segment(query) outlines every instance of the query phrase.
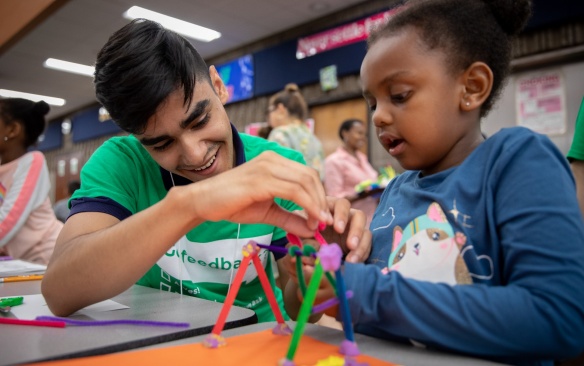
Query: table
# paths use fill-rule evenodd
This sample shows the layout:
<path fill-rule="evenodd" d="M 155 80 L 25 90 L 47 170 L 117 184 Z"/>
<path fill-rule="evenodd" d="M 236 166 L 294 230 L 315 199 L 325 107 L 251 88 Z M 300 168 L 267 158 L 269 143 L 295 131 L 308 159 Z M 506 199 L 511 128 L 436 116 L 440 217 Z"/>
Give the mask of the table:
<path fill-rule="evenodd" d="M 361 353 L 386 361 L 407 366 L 425 366 L 429 365 L 436 366 L 501 366 L 502 364 L 470 357 L 424 349 L 408 345 L 375 338 L 355 333 L 355 339 Z M 339 330 L 313 324 L 306 324 L 304 334 L 321 341 L 336 345 L 340 345 L 344 338 L 344 333 Z M 220 334 L 225 337 L 228 343 L 230 336 L 246 334 L 273 328 L 276 322 L 269 322 L 250 325 L 224 331 Z M 134 351 L 166 347 L 203 342 L 205 335 L 195 337 L 142 348 Z M 288 324 L 293 328 L 297 325 L 290 320 Z"/>
<path fill-rule="evenodd" d="M 89 318 L 83 315 L 70 317 L 82 320 L 105 320 L 128 319 L 176 322 L 188 322 L 192 325 L 188 328 L 138 326 L 134 325 L 122 325 L 91 327 L 77 327 L 55 328 L 0 324 L 0 365 L 5 365 L 71 358 L 112 353 L 210 333 L 222 307 L 222 303 L 213 302 L 189 296 L 166 292 L 142 286 L 134 285 L 129 289 L 111 300 L 130 307 L 128 309 L 100 312 Z M 40 281 L 25 281 L 27 282 L 0 283 L 0 297 L 40 294 Z M 257 323 L 257 317 L 252 310 L 232 306 L 225 329 Z"/>

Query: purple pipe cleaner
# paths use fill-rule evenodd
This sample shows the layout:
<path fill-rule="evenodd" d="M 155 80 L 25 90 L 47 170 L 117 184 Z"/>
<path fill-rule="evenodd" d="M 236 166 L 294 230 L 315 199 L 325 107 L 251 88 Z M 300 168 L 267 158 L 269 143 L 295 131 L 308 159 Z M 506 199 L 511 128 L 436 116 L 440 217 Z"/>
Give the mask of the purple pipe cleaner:
<path fill-rule="evenodd" d="M 280 253 L 284 254 L 288 254 L 288 249 L 281 247 L 267 245 L 261 244 L 258 243 L 257 245 L 261 248 L 266 249 L 271 251 Z"/>
<path fill-rule="evenodd" d="M 168 327 L 189 327 L 191 323 L 169 322 L 138 320 L 91 320 L 87 321 L 83 320 L 76 320 L 67 318 L 48 316 L 37 316 L 35 320 L 50 321 L 60 321 L 64 322 L 69 325 L 84 326 L 98 326 L 115 325 L 124 324 L 145 326 Z"/>
<path fill-rule="evenodd" d="M 322 312 L 327 309 L 335 305 L 339 304 L 340 300 L 336 297 L 329 299 L 317 305 L 314 305 L 312 309 L 311 314 L 314 314 Z M 353 297 L 353 292 L 350 290 L 345 291 L 346 297 L 348 299 Z"/>

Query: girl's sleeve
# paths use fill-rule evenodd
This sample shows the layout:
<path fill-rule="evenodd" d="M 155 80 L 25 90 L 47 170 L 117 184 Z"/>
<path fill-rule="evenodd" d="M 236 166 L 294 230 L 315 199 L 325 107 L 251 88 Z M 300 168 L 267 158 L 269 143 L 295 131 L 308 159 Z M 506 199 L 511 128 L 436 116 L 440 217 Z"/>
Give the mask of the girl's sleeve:
<path fill-rule="evenodd" d="M 27 221 L 31 212 L 46 200 L 50 189 L 50 182 L 48 170 L 43 154 L 39 152 L 33 152 L 23 156 L 19 161 L 13 177 L 13 182 L 6 194 L 4 202 L 0 208 L 0 246 L 3 246 L 11 240 Z"/>

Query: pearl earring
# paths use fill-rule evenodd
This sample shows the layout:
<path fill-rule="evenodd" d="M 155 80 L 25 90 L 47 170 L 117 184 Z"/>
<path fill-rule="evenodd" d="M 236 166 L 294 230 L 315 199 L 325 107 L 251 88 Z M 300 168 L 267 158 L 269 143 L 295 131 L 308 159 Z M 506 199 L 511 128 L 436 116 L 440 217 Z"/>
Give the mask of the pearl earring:
<path fill-rule="evenodd" d="M 467 102 L 465 103 L 467 107 L 470 106 L 470 102 L 469 101 L 465 101 Z"/>
<path fill-rule="evenodd" d="M 8 139 L 8 136 L 5 136 L 4 139 L 4 141 L 8 141 L 9 137 Z"/>

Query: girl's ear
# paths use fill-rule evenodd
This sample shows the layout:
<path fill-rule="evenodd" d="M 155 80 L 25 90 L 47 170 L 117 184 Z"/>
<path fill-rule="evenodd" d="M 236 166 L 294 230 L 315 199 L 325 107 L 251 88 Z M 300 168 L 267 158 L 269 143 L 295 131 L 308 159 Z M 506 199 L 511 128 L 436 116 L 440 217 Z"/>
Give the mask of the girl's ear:
<path fill-rule="evenodd" d="M 13 139 L 18 136 L 24 132 L 22 124 L 17 122 L 11 121 L 7 126 L 7 133 L 6 137 L 8 137 L 8 139 Z"/>
<path fill-rule="evenodd" d="M 212 85 L 216 93 L 219 97 L 222 104 L 225 105 L 229 98 L 229 94 L 225 85 L 219 75 L 215 67 L 212 64 L 209 69 Z"/>
<path fill-rule="evenodd" d="M 285 107 L 283 103 L 278 103 L 276 107 L 276 111 L 277 110 L 280 112 L 287 112 L 287 108 Z"/>
<path fill-rule="evenodd" d="M 479 108 L 489 96 L 491 92 L 493 83 L 493 73 L 489 66 L 483 62 L 475 62 L 467 68 L 462 77 L 462 81 L 464 85 L 464 91 L 460 103 L 460 108 L 465 111 L 469 111 Z"/>

